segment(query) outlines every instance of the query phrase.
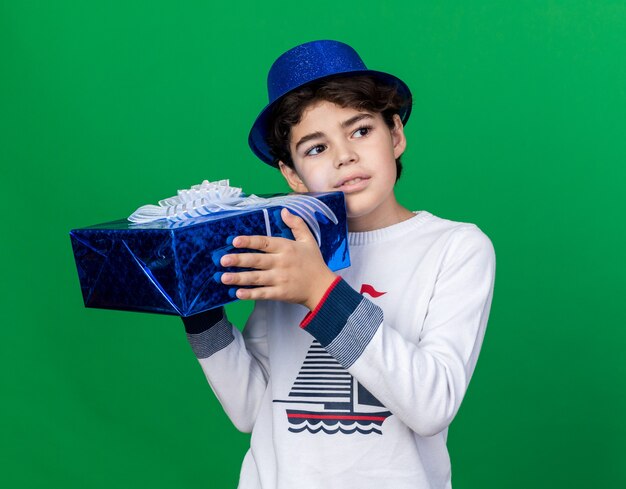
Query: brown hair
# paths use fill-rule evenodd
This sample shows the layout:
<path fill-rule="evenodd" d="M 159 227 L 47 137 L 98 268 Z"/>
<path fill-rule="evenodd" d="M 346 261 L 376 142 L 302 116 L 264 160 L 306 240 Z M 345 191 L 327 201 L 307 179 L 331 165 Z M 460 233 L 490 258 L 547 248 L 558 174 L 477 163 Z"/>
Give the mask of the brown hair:
<path fill-rule="evenodd" d="M 400 95 L 395 86 L 383 83 L 371 76 L 363 76 L 341 77 L 324 80 L 307 85 L 285 96 L 273 109 L 268 126 L 269 128 L 267 140 L 275 165 L 279 160 L 293 169 L 294 167 L 289 148 L 291 128 L 299 123 L 306 108 L 319 101 L 327 101 L 344 108 L 348 107 L 373 113 L 380 113 L 384 121 L 391 130 L 394 126 L 393 115 L 399 113 L 401 108 L 412 102 Z M 396 161 L 396 182 L 399 178 L 402 170 L 400 157 Z"/>

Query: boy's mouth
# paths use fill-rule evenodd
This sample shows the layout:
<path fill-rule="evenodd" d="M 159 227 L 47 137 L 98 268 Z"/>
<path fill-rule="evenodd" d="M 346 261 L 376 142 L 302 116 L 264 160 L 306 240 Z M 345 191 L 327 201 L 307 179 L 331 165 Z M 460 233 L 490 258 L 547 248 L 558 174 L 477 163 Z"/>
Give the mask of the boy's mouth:
<path fill-rule="evenodd" d="M 341 181 L 334 187 L 338 190 L 346 192 L 359 190 L 367 185 L 367 181 L 371 178 L 362 174 L 357 176 L 351 176 Z"/>

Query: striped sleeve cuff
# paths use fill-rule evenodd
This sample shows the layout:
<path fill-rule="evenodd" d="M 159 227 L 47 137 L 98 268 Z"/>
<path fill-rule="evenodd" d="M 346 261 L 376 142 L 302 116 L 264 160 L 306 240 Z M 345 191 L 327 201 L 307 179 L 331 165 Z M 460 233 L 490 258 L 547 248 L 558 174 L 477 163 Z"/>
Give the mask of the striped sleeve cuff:
<path fill-rule="evenodd" d="M 182 321 L 183 321 L 186 332 L 190 334 L 195 334 L 203 332 L 207 330 L 224 318 L 224 307 L 219 307 L 186 317 L 181 317 Z"/>
<path fill-rule="evenodd" d="M 342 279 L 333 284 L 314 313 L 306 317 L 301 326 L 318 340 L 323 347 L 347 369 L 359 358 L 382 323 L 383 319 L 382 310 L 353 289 Z"/>
<path fill-rule="evenodd" d="M 198 333 L 193 333 L 187 332 L 187 338 L 195 355 L 199 359 L 207 358 L 225 348 L 234 341 L 234 336 L 232 330 L 232 326 L 225 316 L 222 316 L 222 319 L 205 330 Z"/>

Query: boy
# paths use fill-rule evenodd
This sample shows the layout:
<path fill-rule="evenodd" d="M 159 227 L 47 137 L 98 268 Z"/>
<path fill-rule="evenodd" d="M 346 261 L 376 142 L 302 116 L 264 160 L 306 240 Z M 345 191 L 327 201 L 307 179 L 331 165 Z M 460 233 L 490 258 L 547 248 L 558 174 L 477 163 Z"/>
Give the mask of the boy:
<path fill-rule="evenodd" d="M 224 255 L 221 264 L 226 267 L 244 267 L 254 270 L 222 274 L 222 282 L 234 287 L 257 286 L 237 289 L 237 297 L 257 301 L 243 334 L 229 324 L 221 309 L 184 319 L 189 339 L 210 384 L 233 423 L 242 431 L 252 432 L 251 447 L 243 462 L 239 488 L 451 488 L 450 462 L 446 446 L 447 430 L 459 407 L 477 360 L 491 304 L 495 263 L 491 241 L 474 225 L 440 219 L 425 211 L 411 212 L 397 202 L 393 188 L 401 170 L 400 158 L 407 144 L 403 128 L 410 115 L 411 95 L 405 84 L 394 76 L 366 69 L 355 50 L 335 41 L 315 41 L 289 50 L 272 65 L 268 79 L 270 102 L 253 125 L 249 140 L 252 150 L 265 162 L 278 168 L 294 192 L 339 190 L 345 192 L 352 266 L 337 276 L 327 268 L 304 221 L 284 210 L 281 217 L 292 229 L 296 241 L 260 236 L 238 236 L 233 246 L 265 252 Z"/>

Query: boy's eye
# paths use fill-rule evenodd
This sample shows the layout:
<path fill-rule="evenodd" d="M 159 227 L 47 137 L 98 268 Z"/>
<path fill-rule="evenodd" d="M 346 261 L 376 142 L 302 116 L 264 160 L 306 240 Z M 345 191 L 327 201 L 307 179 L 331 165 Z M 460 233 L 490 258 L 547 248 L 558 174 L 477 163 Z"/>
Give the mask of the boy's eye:
<path fill-rule="evenodd" d="M 360 138 L 368 135 L 372 128 L 369 126 L 362 126 L 364 127 L 359 127 L 353 134 L 354 137 Z"/>
<path fill-rule="evenodd" d="M 305 153 L 306 156 L 313 156 L 319 154 L 325 150 L 325 146 L 323 145 L 317 145 L 307 150 Z"/>

